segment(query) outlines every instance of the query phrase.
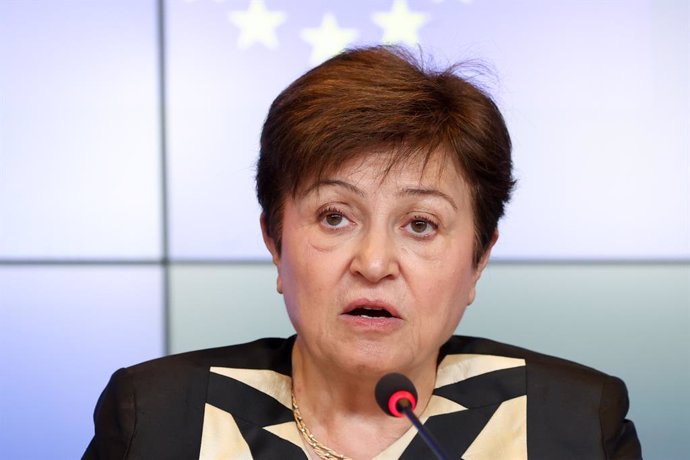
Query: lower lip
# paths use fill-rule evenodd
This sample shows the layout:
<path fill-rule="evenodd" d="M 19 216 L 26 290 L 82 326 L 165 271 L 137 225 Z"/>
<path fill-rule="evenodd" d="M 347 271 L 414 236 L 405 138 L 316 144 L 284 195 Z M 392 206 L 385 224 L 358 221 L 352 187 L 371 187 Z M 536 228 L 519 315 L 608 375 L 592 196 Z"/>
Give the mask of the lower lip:
<path fill-rule="evenodd" d="M 391 332 L 397 330 L 402 326 L 403 322 L 400 318 L 390 317 L 371 317 L 343 314 L 339 317 L 349 326 L 361 330 L 368 330 L 384 332 Z"/>

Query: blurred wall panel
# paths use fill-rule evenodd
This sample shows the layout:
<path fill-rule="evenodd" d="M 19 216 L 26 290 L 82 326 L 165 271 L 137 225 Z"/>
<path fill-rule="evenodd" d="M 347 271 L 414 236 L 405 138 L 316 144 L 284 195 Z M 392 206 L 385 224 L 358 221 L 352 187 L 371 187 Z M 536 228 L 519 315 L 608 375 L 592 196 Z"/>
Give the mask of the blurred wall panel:
<path fill-rule="evenodd" d="M 125 0 L 51 0 L 11 1 L 0 1 L 0 196 L 0 259 L 152 258 L 161 256 L 159 113 L 155 0 Z"/>
<path fill-rule="evenodd" d="M 113 371 L 121 367 L 160 356 L 164 353 L 164 314 L 162 306 L 162 273 L 159 267 L 119 267 L 97 266 L 87 267 L 55 266 L 49 267 L 20 266 L 16 267 L 0 267 L 0 358 L 3 368 L 0 384 L 0 459 L 74 459 L 80 457 L 93 434 L 92 413 L 98 397 Z"/>
<path fill-rule="evenodd" d="M 257 264 L 212 265 L 194 265 L 174 266 L 171 272 L 170 343 L 171 352 L 176 353 L 191 350 L 246 342 L 267 336 L 285 337 L 294 333 L 285 310 L 282 297 L 276 293 L 276 273 L 273 265 Z"/>

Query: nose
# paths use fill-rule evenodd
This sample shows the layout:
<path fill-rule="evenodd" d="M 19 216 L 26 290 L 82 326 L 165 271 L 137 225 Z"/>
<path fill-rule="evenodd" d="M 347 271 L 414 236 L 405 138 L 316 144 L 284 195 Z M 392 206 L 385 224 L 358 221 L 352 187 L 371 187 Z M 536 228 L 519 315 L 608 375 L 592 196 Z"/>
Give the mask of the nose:
<path fill-rule="evenodd" d="M 357 241 L 353 256 L 351 262 L 350 271 L 354 274 L 361 276 L 371 283 L 375 283 L 383 280 L 387 278 L 394 278 L 398 275 L 400 270 L 398 256 L 398 251 L 394 238 L 390 235 L 382 228 L 366 230 Z"/>

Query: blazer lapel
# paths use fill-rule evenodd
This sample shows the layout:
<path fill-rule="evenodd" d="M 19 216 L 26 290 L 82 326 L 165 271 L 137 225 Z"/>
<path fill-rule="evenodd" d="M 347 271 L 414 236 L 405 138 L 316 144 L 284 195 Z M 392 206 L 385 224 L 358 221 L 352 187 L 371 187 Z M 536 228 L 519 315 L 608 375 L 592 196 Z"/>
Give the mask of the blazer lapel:
<path fill-rule="evenodd" d="M 442 357 L 439 363 L 435 388 L 431 399 L 421 418 L 423 423 L 433 434 L 451 457 L 472 460 L 503 458 L 519 459 L 527 458 L 526 421 L 527 407 L 525 361 L 521 359 L 479 354 L 449 354 Z M 268 369 L 251 369 L 228 367 L 211 367 L 204 418 L 200 459 L 260 459 L 267 458 L 304 459 L 308 457 L 293 418 L 291 407 L 291 380 L 289 367 L 271 371 L 269 362 Z M 401 458 L 406 459 L 430 458 L 431 452 L 412 426 L 405 435 L 378 455 L 377 459 Z"/>
<path fill-rule="evenodd" d="M 444 356 L 438 367 L 436 386 L 433 396 L 438 402 L 429 405 L 423 415 L 424 423 L 451 457 L 477 460 L 503 458 L 520 459 L 527 458 L 526 429 L 527 400 L 526 393 L 525 360 L 489 355 L 467 354 L 454 354 Z M 432 454 L 422 439 L 417 435 L 399 457 L 403 459 L 429 458 Z M 439 410 L 434 407 L 440 407 L 446 410 Z"/>
<path fill-rule="evenodd" d="M 295 426 L 290 403 L 291 377 L 268 369 L 247 369 L 212 367 L 210 373 L 207 399 L 204 420 L 200 455 L 200 459 L 233 459 L 237 458 L 256 459 L 268 458 L 304 459 L 306 455 L 303 449 L 300 435 Z"/>

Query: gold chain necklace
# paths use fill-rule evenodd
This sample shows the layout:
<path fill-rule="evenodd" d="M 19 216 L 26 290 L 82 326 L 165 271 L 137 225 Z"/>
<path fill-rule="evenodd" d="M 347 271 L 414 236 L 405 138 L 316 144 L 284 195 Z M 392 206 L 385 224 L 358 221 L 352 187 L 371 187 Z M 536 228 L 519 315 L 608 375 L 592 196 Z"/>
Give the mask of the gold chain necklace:
<path fill-rule="evenodd" d="M 340 460 L 351 460 L 350 458 L 342 454 L 337 453 L 320 442 L 313 435 L 306 426 L 303 420 L 293 392 L 291 392 L 292 402 L 292 411 L 297 427 L 303 438 L 312 448 L 319 458 L 327 460 L 335 459 Z"/>

